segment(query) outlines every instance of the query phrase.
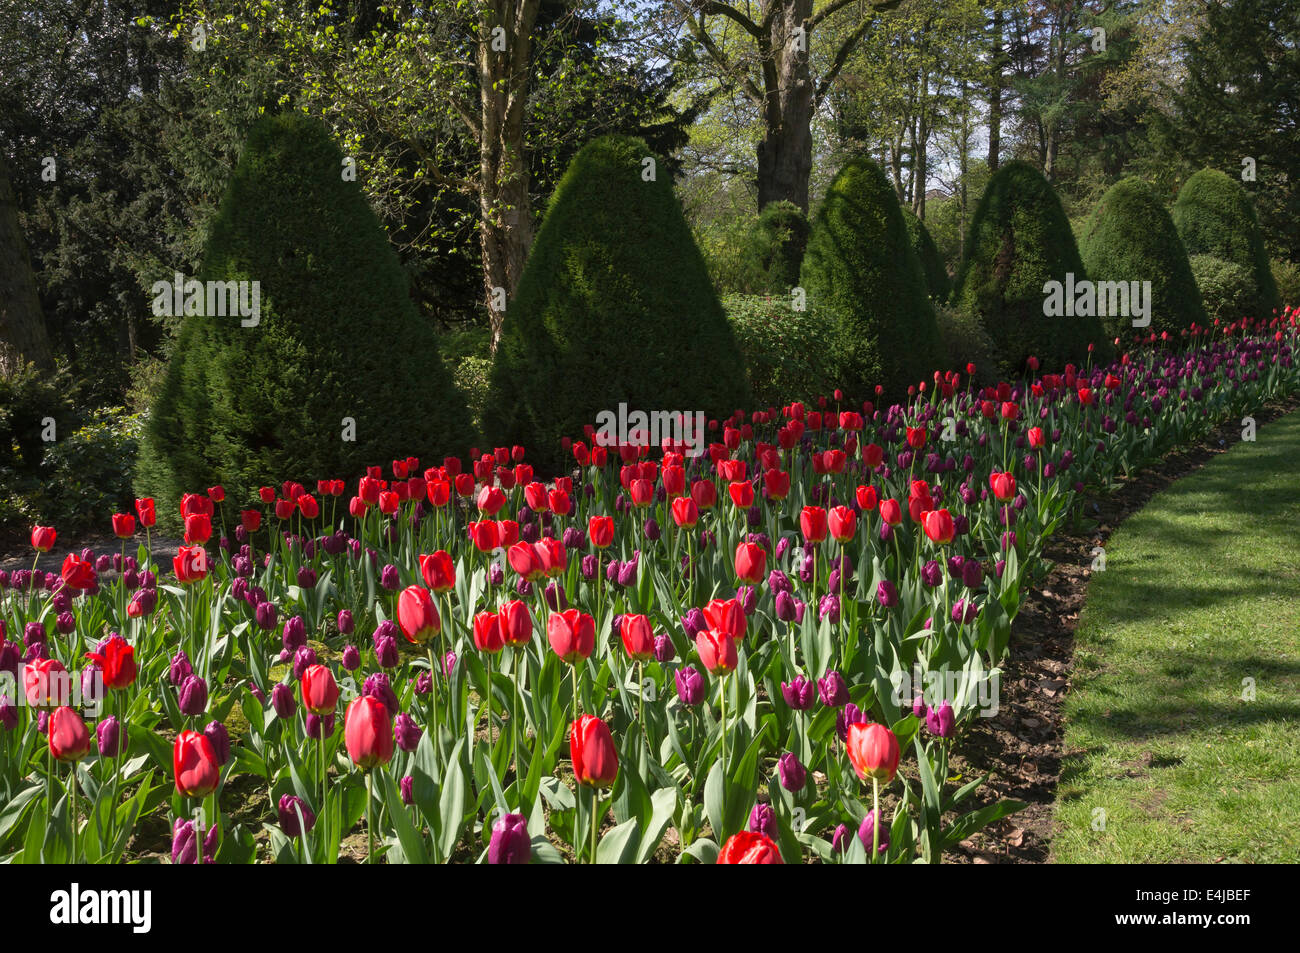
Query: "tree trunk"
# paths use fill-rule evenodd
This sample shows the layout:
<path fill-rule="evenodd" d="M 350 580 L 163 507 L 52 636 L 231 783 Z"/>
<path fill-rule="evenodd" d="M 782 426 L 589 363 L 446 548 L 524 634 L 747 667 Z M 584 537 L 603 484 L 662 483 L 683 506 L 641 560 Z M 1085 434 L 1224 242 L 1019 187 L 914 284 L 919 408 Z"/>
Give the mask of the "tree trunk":
<path fill-rule="evenodd" d="M 486 302 L 488 307 L 492 352 L 496 351 L 509 303 L 523 270 L 532 238 L 530 181 L 524 144 L 524 115 L 531 65 L 531 33 L 541 0 L 497 0 L 485 7 L 479 48 L 480 126 L 478 133 L 480 156 L 480 238 Z"/>
<path fill-rule="evenodd" d="M 22 369 L 25 363 L 33 363 L 41 370 L 53 370 L 54 363 L 26 244 L 19 225 L 17 204 L 4 159 L 0 154 L 0 377 L 10 377 Z"/>
<path fill-rule="evenodd" d="M 991 172 L 998 171 L 1001 134 L 1003 77 L 1003 14 L 1000 6 L 994 10 L 992 20 L 992 73 L 989 88 L 989 100 L 988 117 L 989 131 L 988 166 Z"/>
<path fill-rule="evenodd" d="M 763 56 L 764 88 L 764 136 L 757 146 L 758 180 L 758 205 L 760 210 L 772 202 L 786 200 L 794 203 L 806 213 L 809 209 L 809 179 L 812 162 L 811 122 L 813 109 L 813 87 L 808 58 L 809 34 L 805 32 L 801 43 L 795 41 L 795 27 L 803 27 L 806 32 L 813 0 L 768 0 L 779 7 L 772 17 L 767 36 L 759 46 Z"/>

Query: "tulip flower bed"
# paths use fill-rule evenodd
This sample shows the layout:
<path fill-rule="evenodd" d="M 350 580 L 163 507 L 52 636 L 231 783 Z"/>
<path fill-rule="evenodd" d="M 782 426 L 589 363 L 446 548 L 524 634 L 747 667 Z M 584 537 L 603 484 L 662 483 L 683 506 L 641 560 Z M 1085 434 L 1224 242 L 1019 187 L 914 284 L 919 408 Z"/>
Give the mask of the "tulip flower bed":
<path fill-rule="evenodd" d="M 21 571 L 0 578 L 0 669 L 9 676 L 0 710 L 0 855 L 9 862 L 112 861 L 140 856 L 139 832 L 167 827 L 176 863 L 331 862 L 350 855 L 374 862 L 937 862 L 959 841 L 1019 807 L 1008 800 L 972 809 L 982 779 L 953 776 L 950 766 L 975 718 L 995 712 L 1011 628 L 1048 538 L 1093 490 L 1300 385 L 1293 359 L 1295 316 L 1256 326 L 1246 322 L 1136 349 L 1117 363 L 976 391 L 955 374 L 940 375 L 907 406 L 767 410 L 719 422 L 704 455 L 570 443 L 579 470 L 547 484 L 536 481 L 521 447 L 423 469 L 413 458 L 361 477 L 352 496 L 341 479 L 263 489 L 259 501 L 226 500 L 220 487 L 182 499 L 186 541 L 169 565 L 155 565 L 135 539 L 156 523 L 151 500 L 112 518 L 119 552 L 68 554 L 59 574 Z M 39 552 L 57 546 L 56 529 L 37 526 L 31 541 Z M 250 820 L 247 805 L 264 794 L 270 804 Z"/>

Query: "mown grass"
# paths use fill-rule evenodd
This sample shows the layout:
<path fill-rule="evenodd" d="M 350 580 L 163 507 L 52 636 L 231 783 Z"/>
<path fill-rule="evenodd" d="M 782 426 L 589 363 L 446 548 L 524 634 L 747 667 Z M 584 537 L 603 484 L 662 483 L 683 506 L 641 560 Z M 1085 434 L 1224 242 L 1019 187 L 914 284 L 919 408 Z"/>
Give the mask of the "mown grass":
<path fill-rule="evenodd" d="M 1064 863 L 1293 862 L 1300 856 L 1300 415 L 1298 411 L 1260 428 L 1255 443 L 1241 443 L 1160 494 L 1119 528 L 1106 547 L 1106 571 L 1094 575 L 1076 636 L 1073 690 L 1066 704 L 1066 749 L 1085 752 L 1066 760 L 1058 792 L 1057 815 L 1061 828 L 1053 843 L 1052 860 Z"/>

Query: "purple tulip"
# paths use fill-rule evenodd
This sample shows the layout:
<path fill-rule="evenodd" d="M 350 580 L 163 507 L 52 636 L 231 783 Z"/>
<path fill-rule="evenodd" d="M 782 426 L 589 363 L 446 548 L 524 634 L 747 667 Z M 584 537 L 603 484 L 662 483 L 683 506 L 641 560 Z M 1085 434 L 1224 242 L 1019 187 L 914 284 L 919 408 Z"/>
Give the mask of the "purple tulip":
<path fill-rule="evenodd" d="M 281 796 L 278 805 L 278 812 L 279 822 L 284 834 L 290 838 L 298 837 L 302 834 L 304 825 L 307 832 L 311 831 L 316 821 L 315 815 L 306 802 L 296 795 L 285 794 Z M 298 818 L 301 812 L 301 824 Z"/>
<path fill-rule="evenodd" d="M 954 729 L 954 711 L 949 701 L 945 700 L 938 709 L 927 708 L 926 717 L 927 728 L 932 735 L 945 738 L 952 736 Z"/>
<path fill-rule="evenodd" d="M 359 649 L 354 644 L 349 644 L 344 647 L 341 657 L 341 664 L 346 671 L 352 672 L 359 668 L 361 663 L 361 658 Z"/>
<path fill-rule="evenodd" d="M 791 683 L 781 683 L 781 690 L 783 699 L 792 710 L 801 711 L 807 710 L 811 707 L 817 687 L 811 680 L 803 676 L 797 676 Z"/>
<path fill-rule="evenodd" d="M 489 847 L 489 864 L 525 864 L 529 862 L 531 854 L 531 842 L 527 829 L 527 820 L 523 814 L 505 814 L 493 824 Z"/>
<path fill-rule="evenodd" d="M 748 829 L 753 832 L 758 832 L 770 838 L 778 837 L 776 814 L 770 804 L 764 803 L 757 803 L 752 810 L 749 819 Z"/>
<path fill-rule="evenodd" d="M 897 590 L 892 582 L 888 580 L 883 580 L 878 584 L 877 591 L 877 599 L 880 605 L 887 609 L 898 605 L 899 597 Z"/>
<path fill-rule="evenodd" d="M 394 724 L 394 732 L 397 745 L 401 750 L 408 753 L 415 750 L 424 732 L 409 714 L 402 712 L 396 716 Z"/>
<path fill-rule="evenodd" d="M 126 729 L 115 716 L 110 716 L 96 724 L 96 736 L 100 757 L 118 758 L 128 748 L 128 739 Z"/>
<path fill-rule="evenodd" d="M 817 681 L 819 696 L 823 704 L 829 707 L 840 707 L 849 702 L 849 694 L 847 685 L 842 675 L 837 670 L 830 670 Z"/>
<path fill-rule="evenodd" d="M 700 673 L 693 666 L 685 666 L 674 673 L 675 682 L 678 696 L 682 703 L 690 708 L 697 705 L 704 699 L 705 683 Z"/>
<path fill-rule="evenodd" d="M 297 708 L 297 702 L 292 688 L 284 683 L 278 683 L 272 688 L 271 699 L 272 707 L 280 719 L 288 719 L 293 717 Z"/>
<path fill-rule="evenodd" d="M 181 713 L 188 716 L 197 716 L 202 714 L 206 709 L 208 698 L 208 689 L 206 683 L 200 676 L 192 674 L 183 682 L 179 691 L 178 704 Z"/>
<path fill-rule="evenodd" d="M 859 839 L 869 855 L 876 836 L 876 811 L 872 810 L 868 812 L 861 825 L 858 832 Z M 889 827 L 882 823 L 879 832 L 878 853 L 885 853 L 889 846 Z"/>
<path fill-rule="evenodd" d="M 793 793 L 799 792 L 805 787 L 807 778 L 807 771 L 794 753 L 786 752 L 778 761 L 778 773 L 782 787 Z"/>

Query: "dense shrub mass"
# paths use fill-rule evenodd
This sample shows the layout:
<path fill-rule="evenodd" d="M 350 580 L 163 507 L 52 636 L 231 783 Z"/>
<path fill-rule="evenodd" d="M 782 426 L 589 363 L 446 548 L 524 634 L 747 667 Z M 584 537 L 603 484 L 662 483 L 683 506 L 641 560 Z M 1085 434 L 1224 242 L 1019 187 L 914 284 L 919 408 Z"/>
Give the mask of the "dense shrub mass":
<path fill-rule="evenodd" d="M 1182 241 L 1164 205 L 1146 183 L 1137 178 L 1127 178 L 1112 186 L 1093 210 L 1082 230 L 1080 253 L 1089 278 L 1095 282 L 1151 282 L 1150 324 L 1142 333 L 1178 332 L 1194 324 L 1206 326 L 1206 316 Z M 1128 338 L 1133 332 L 1132 318 L 1112 315 L 1101 318 L 1108 335 Z"/>
<path fill-rule="evenodd" d="M 795 311 L 790 296 L 729 295 L 722 301 L 745 362 L 756 403 L 761 406 L 789 404 L 792 400 L 808 401 L 832 392 L 839 384 L 835 359 L 836 338 L 834 325 L 814 310 Z"/>
<path fill-rule="evenodd" d="M 1300 265 L 1290 261 L 1274 259 L 1270 261 L 1270 269 L 1276 286 L 1278 290 L 1278 296 L 1284 307 L 1294 307 L 1300 304 Z"/>
<path fill-rule="evenodd" d="M 1261 317 L 1268 317 L 1280 304 L 1253 203 L 1240 184 L 1219 170 L 1204 169 L 1189 178 L 1180 191 L 1172 211 L 1172 218 L 1189 255 L 1207 255 L 1237 265 L 1250 275 L 1253 286 L 1252 298 L 1244 314 Z"/>
<path fill-rule="evenodd" d="M 762 211 L 747 243 L 746 257 L 749 263 L 746 272 L 751 275 L 752 291 L 758 293 L 783 294 L 798 285 L 801 264 L 809 234 L 809 225 L 806 215 L 799 207 L 787 201 L 769 203 Z"/>
<path fill-rule="evenodd" d="M 998 382 L 997 368 L 1002 364 L 996 346 L 978 319 L 949 305 L 937 305 L 936 316 L 942 347 L 936 366 L 942 364 L 941 369 L 957 371 L 966 380 L 968 366 L 974 364 L 975 372 L 970 377 L 971 382 L 977 386 L 989 386 Z"/>
<path fill-rule="evenodd" d="M 260 281 L 260 319 L 255 326 L 242 326 L 240 317 L 187 316 L 147 428 L 138 477 L 141 494 L 159 498 L 158 514 L 172 513 L 178 493 L 221 482 L 238 501 L 276 472 L 308 482 L 413 453 L 431 458 L 464 451 L 469 441 L 465 408 L 440 359 L 437 336 L 410 299 L 405 274 L 357 183 L 342 179 L 342 155 L 323 125 L 300 115 L 265 118 L 254 127 L 228 187 L 205 249 L 200 280 Z"/>
<path fill-rule="evenodd" d="M 990 181 L 972 218 L 966 245 L 966 255 L 957 278 L 953 301 L 961 309 L 979 318 L 1000 350 L 1005 374 L 1021 373 L 1029 356 L 1037 357 L 1045 369 L 1060 369 L 1065 363 L 1085 361 L 1090 342 L 1104 350 L 1105 332 L 1096 316 L 1049 317 L 1044 314 L 1045 284 L 1050 281 L 1065 282 L 1070 273 L 1078 283 L 1087 275 L 1062 205 L 1047 180 L 1031 165 L 1019 160 L 1004 164 Z"/>
<path fill-rule="evenodd" d="M 1209 317 L 1223 321 L 1234 321 L 1249 313 L 1256 302 L 1256 284 L 1248 269 L 1238 264 L 1220 259 L 1210 255 L 1193 255 L 1190 259 L 1190 266 L 1203 299 L 1204 307 Z"/>
<path fill-rule="evenodd" d="M 929 295 L 936 304 L 946 301 L 951 291 L 951 282 L 942 257 L 926 226 L 908 206 L 901 206 L 910 242 L 921 264 Z"/>
<path fill-rule="evenodd" d="M 645 158 L 654 158 L 642 140 L 610 135 L 589 143 L 575 158 L 557 188 L 507 312 L 484 411 L 484 430 L 496 445 L 524 444 L 533 449 L 536 465 L 554 470 L 573 462 L 564 457 L 559 441 L 625 401 L 630 410 L 703 411 L 710 415 L 724 414 L 748 403 L 748 387 L 741 354 L 661 162 L 653 179 L 643 174 Z"/>
<path fill-rule="evenodd" d="M 876 385 L 883 385 L 890 396 L 896 397 L 933 372 L 941 343 L 920 262 L 912 248 L 894 189 L 879 166 L 866 159 L 853 159 L 839 171 L 814 219 L 800 277 L 811 307 L 837 324 L 838 352 L 844 391 L 857 401 L 869 396 Z"/>

